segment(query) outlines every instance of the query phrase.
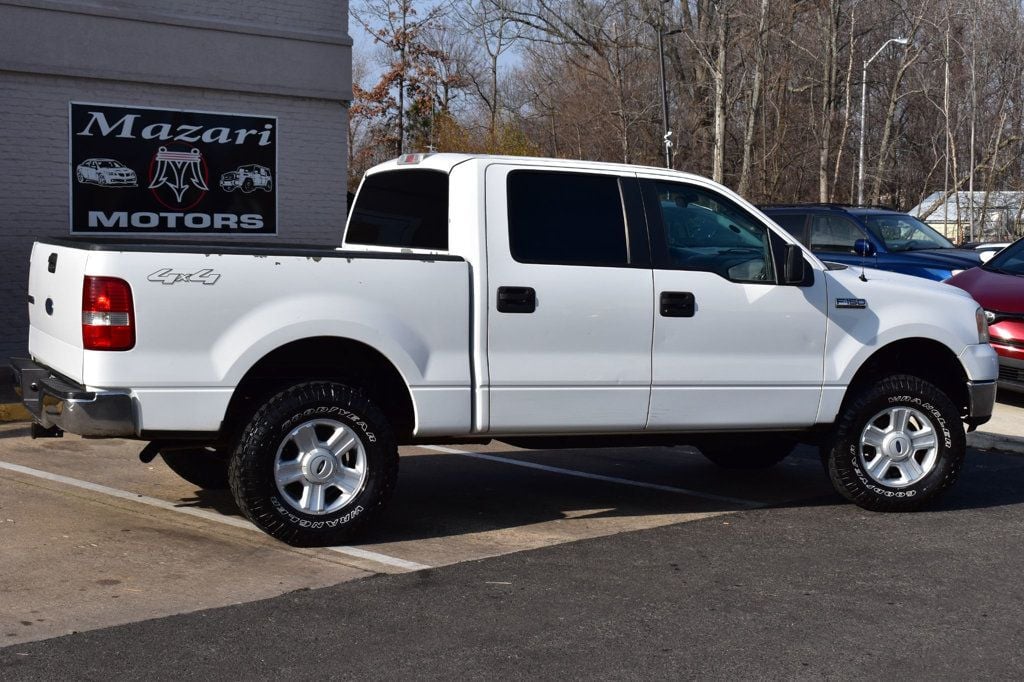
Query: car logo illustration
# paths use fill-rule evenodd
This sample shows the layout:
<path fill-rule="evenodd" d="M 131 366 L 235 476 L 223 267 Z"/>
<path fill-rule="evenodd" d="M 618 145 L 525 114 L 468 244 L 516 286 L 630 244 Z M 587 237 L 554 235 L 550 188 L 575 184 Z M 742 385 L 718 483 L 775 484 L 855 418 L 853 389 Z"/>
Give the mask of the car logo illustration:
<path fill-rule="evenodd" d="M 192 205 L 198 202 L 208 190 L 206 182 L 206 166 L 199 149 L 192 148 L 187 151 L 170 150 L 162 145 L 154 157 L 155 170 L 152 170 L 149 188 L 155 191 L 163 187 L 169 189 L 174 195 L 179 205 L 183 203 L 184 195 L 191 186 L 201 191 L 200 197 Z"/>
<path fill-rule="evenodd" d="M 137 177 L 135 172 L 119 161 L 107 158 L 90 158 L 79 164 L 76 169 L 76 178 L 79 183 L 86 184 L 93 184 L 104 187 L 137 187 Z"/>
<path fill-rule="evenodd" d="M 257 188 L 269 192 L 273 190 L 273 178 L 269 169 L 259 165 L 251 164 L 240 166 L 235 170 L 227 172 L 222 175 L 220 181 L 220 186 L 224 191 L 231 192 L 238 188 L 244 193 L 251 193 Z"/>

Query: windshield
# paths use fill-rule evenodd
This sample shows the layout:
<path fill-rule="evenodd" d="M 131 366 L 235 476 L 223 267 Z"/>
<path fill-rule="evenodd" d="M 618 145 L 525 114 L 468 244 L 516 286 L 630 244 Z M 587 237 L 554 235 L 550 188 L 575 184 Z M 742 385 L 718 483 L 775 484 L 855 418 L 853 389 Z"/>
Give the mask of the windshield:
<path fill-rule="evenodd" d="M 1002 250 L 987 263 L 982 266 L 985 270 L 1020 276 L 1024 276 L 1024 239 L 1021 239 Z"/>
<path fill-rule="evenodd" d="M 880 239 L 884 242 L 887 250 L 894 252 L 934 249 L 950 249 L 955 248 L 952 243 L 933 229 L 918 219 L 905 214 L 869 214 L 859 216 L 869 229 Z"/>

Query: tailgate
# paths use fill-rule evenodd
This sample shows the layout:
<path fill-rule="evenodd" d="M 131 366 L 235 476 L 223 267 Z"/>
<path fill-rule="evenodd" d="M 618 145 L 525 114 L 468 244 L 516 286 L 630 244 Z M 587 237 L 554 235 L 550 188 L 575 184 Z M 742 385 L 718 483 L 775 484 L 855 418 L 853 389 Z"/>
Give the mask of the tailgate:
<path fill-rule="evenodd" d="M 77 382 L 81 382 L 83 359 L 81 315 L 83 279 L 89 252 L 81 249 L 36 242 L 32 250 L 28 292 L 29 298 L 29 351 L 34 360 Z"/>

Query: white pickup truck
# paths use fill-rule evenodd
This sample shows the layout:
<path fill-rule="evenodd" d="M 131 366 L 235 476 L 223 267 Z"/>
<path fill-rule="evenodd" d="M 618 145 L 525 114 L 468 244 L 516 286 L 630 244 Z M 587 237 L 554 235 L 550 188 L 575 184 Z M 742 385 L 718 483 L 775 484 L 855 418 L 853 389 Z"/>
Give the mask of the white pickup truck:
<path fill-rule="evenodd" d="M 998 367 L 981 308 L 960 289 L 907 276 L 823 263 L 742 197 L 701 177 L 660 169 L 575 161 L 440 154 L 404 156 L 369 170 L 357 194 L 340 249 L 230 243 L 55 239 L 39 241 L 33 248 L 29 289 L 31 359 L 12 359 L 23 402 L 35 416 L 34 434 L 134 438 L 150 442 L 140 454 L 146 462 L 159 453 L 176 472 L 201 486 L 229 485 L 242 512 L 261 529 L 290 544 L 311 545 L 341 543 L 383 508 L 397 480 L 399 443 L 505 440 L 525 444 L 692 444 L 723 467 L 756 467 L 774 465 L 799 442 L 818 444 L 836 491 L 868 510 L 911 510 L 935 498 L 955 481 L 965 454 L 965 430 L 990 419 Z"/>

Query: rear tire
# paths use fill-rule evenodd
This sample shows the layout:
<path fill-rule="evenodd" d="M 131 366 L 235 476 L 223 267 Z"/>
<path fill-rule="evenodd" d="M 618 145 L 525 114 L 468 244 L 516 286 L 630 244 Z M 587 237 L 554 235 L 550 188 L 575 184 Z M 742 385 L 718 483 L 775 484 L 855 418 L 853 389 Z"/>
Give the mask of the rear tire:
<path fill-rule="evenodd" d="M 362 392 L 335 382 L 311 382 L 298 384 L 273 396 L 260 407 L 244 430 L 230 461 L 230 485 L 235 500 L 245 517 L 272 536 L 294 546 L 323 546 L 343 543 L 368 524 L 384 508 L 394 489 L 398 472 L 398 454 L 392 430 L 384 414 Z"/>
<path fill-rule="evenodd" d="M 796 446 L 795 442 L 784 437 L 771 434 L 747 434 L 740 436 L 725 436 L 704 442 L 697 447 L 708 460 L 725 469 L 738 470 L 752 470 L 769 468 L 777 464 L 787 457 Z"/>
<path fill-rule="evenodd" d="M 845 498 L 868 510 L 889 512 L 912 511 L 938 499 L 958 478 L 966 453 L 966 439 L 959 411 L 945 393 L 931 383 L 913 375 L 897 375 L 863 388 L 845 403 L 831 435 L 822 448 L 823 462 L 836 491 Z"/>
<path fill-rule="evenodd" d="M 204 490 L 221 490 L 229 488 L 228 473 L 228 453 L 210 448 L 196 448 L 184 450 L 173 450 L 161 452 L 161 457 L 170 469 L 183 479 Z"/>

